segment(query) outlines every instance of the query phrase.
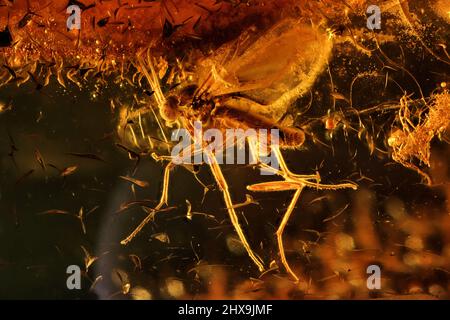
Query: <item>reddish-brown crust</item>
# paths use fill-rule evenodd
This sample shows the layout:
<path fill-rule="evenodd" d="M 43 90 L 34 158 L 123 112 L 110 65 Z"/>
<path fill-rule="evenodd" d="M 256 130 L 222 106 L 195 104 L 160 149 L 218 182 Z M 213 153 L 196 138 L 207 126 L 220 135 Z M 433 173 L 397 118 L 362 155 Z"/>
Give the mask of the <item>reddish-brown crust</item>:
<path fill-rule="evenodd" d="M 284 15 L 295 15 L 308 19 L 314 16 L 316 20 L 324 19 L 324 17 L 342 13 L 345 6 L 344 2 L 328 1 L 317 2 L 302 0 L 249 0 L 245 1 L 233 0 L 224 1 L 206 0 L 163 0 L 152 2 L 147 2 L 140 0 L 121 0 L 101 1 L 87 0 L 75 1 L 85 5 L 82 15 L 80 33 L 76 30 L 68 31 L 66 25 L 68 15 L 66 11 L 67 6 L 74 1 L 60 0 L 17 0 L 12 3 L 3 0 L 4 5 L 0 7 L 0 29 L 8 27 L 13 39 L 13 45 L 0 49 L 4 56 L 15 55 L 15 65 L 19 66 L 27 57 L 51 62 L 57 55 L 67 60 L 80 59 L 87 61 L 130 59 L 140 50 L 147 48 L 156 42 L 166 44 L 157 48 L 169 47 L 170 51 L 177 42 L 203 39 L 205 43 L 224 41 L 234 36 L 250 25 L 262 25 L 269 24 Z M 165 20 L 175 27 L 175 33 L 167 29 L 163 37 Z M 32 15 L 25 18 L 28 12 Z"/>

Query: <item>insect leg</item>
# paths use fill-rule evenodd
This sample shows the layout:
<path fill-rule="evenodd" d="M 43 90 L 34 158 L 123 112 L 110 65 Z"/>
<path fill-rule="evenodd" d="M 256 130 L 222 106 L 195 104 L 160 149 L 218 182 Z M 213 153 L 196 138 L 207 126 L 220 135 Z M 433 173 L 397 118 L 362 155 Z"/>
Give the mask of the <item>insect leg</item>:
<path fill-rule="evenodd" d="M 162 195 L 158 204 L 155 208 L 151 209 L 149 214 L 147 216 L 131 234 L 126 238 L 121 241 L 121 245 L 126 245 L 142 230 L 145 225 L 153 219 L 155 214 L 165 205 L 167 205 L 168 199 L 169 182 L 170 174 L 170 170 L 176 165 L 172 162 L 169 162 L 165 168 L 164 175 Z"/>
<path fill-rule="evenodd" d="M 243 245 L 251 259 L 255 263 L 261 273 L 264 271 L 264 266 L 261 260 L 254 252 L 251 248 L 243 231 L 241 226 L 233 204 L 226 180 L 225 179 L 215 156 L 209 151 L 206 152 L 209 161 L 209 165 L 211 169 L 213 175 L 219 187 L 223 194 L 224 200 L 232 223 Z"/>
<path fill-rule="evenodd" d="M 334 185 L 330 185 L 320 184 L 320 177 L 318 174 L 314 175 L 300 175 L 294 174 L 289 170 L 281 152 L 278 147 L 272 145 L 272 152 L 275 152 L 275 156 L 280 166 L 280 171 L 260 161 L 259 153 L 256 148 L 257 145 L 253 141 L 249 140 L 249 148 L 252 155 L 259 165 L 259 166 L 267 169 L 284 178 L 284 181 L 275 181 L 256 184 L 247 186 L 247 190 L 258 192 L 270 192 L 296 190 L 292 199 L 276 232 L 278 247 L 281 261 L 286 270 L 297 283 L 300 279 L 291 268 L 286 258 L 283 240 L 283 236 L 284 230 L 290 218 L 302 191 L 305 186 L 313 187 L 319 189 L 324 189 L 333 190 L 345 188 L 349 188 L 356 189 L 357 186 L 351 183 L 347 183 Z M 315 183 L 307 180 L 315 180 Z"/>
<path fill-rule="evenodd" d="M 289 264 L 286 258 L 284 246 L 283 241 L 283 236 L 284 230 L 288 222 L 298 200 L 302 190 L 304 189 L 301 186 L 295 193 L 285 213 L 276 233 L 277 240 L 278 244 L 281 261 L 286 270 L 295 280 L 297 283 L 299 280 L 298 276 L 294 273 Z"/>
<path fill-rule="evenodd" d="M 317 172 L 315 175 L 300 175 L 292 173 L 288 168 L 283 156 L 278 146 L 271 146 L 272 153 L 273 152 L 274 152 L 277 159 L 284 178 L 289 178 L 303 180 L 315 180 L 318 184 L 320 181 L 320 176 Z"/>
<path fill-rule="evenodd" d="M 305 186 L 298 183 L 293 183 L 286 181 L 272 181 L 274 182 L 262 183 L 248 186 L 247 189 L 251 191 L 259 192 L 263 192 L 284 191 L 296 190 L 292 199 L 276 232 L 276 236 L 278 245 L 280 258 L 282 263 L 286 270 L 292 277 L 297 283 L 299 280 L 298 276 L 294 273 L 289 264 L 286 257 L 285 252 L 283 241 L 283 236 L 284 230 L 289 220 L 301 193 L 304 187 Z"/>
<path fill-rule="evenodd" d="M 296 190 L 292 199 L 276 232 L 276 235 L 279 251 L 281 261 L 286 270 L 297 283 L 300 279 L 291 268 L 287 260 L 283 242 L 283 234 L 286 226 L 297 203 L 304 186 L 303 184 L 296 181 L 274 181 L 272 182 L 262 183 L 250 186 L 246 188 L 253 191 L 264 192 L 279 191 Z M 284 176 L 285 180 L 291 175 L 293 175 L 288 169 L 283 157 L 281 153 L 277 147 L 272 147 L 272 152 L 275 152 L 275 155 L 280 166 L 281 171 L 278 171 L 278 175 Z M 255 148 L 255 144 L 249 141 L 250 151 L 255 158 L 259 161 L 259 154 Z M 298 176 L 297 179 L 317 179 L 317 175 L 312 175 L 310 176 Z M 266 164 L 260 163 L 263 166 L 271 167 Z"/>
<path fill-rule="evenodd" d="M 300 183 L 298 184 L 321 190 L 333 190 L 344 189 L 349 188 L 355 190 L 357 189 L 357 185 L 350 183 L 345 183 L 332 185 L 319 183 L 320 181 L 320 174 L 312 175 L 300 175 L 292 173 L 288 168 L 286 164 L 279 148 L 277 147 L 272 147 L 272 151 L 276 153 L 275 154 L 278 160 L 282 174 L 286 181 Z M 310 182 L 311 179 L 317 182 Z"/>

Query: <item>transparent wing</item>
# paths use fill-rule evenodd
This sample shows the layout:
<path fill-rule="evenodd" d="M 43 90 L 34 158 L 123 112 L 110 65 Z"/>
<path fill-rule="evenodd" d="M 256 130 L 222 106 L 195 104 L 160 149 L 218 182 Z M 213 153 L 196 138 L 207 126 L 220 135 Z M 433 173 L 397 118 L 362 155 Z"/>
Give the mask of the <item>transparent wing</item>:
<path fill-rule="evenodd" d="M 318 29 L 298 22 L 292 19 L 287 19 L 278 23 L 263 34 L 250 31 L 245 32 L 236 40 L 225 44 L 212 55 L 200 63 L 201 67 L 199 83 L 203 83 L 206 91 L 215 96 L 219 96 L 238 92 L 251 100 L 269 108 L 262 113 L 270 113 L 276 118 L 281 116 L 292 102 L 310 89 L 316 78 L 323 70 L 326 65 L 332 49 L 332 43 L 327 34 Z"/>

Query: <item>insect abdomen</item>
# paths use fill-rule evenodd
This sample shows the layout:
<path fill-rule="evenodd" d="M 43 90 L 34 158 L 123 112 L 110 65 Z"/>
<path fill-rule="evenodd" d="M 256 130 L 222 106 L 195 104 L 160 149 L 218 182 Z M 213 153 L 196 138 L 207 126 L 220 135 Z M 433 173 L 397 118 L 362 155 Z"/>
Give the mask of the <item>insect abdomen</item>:
<path fill-rule="evenodd" d="M 241 129 L 245 130 L 250 129 L 256 129 L 254 130 L 264 129 L 268 130 L 275 129 L 279 129 L 279 143 L 281 148 L 294 148 L 299 147 L 305 142 L 305 134 L 301 129 L 293 127 L 287 127 L 279 125 L 269 118 L 259 115 L 254 115 L 233 109 L 221 108 L 216 111 L 213 121 L 214 127 L 229 129 Z"/>

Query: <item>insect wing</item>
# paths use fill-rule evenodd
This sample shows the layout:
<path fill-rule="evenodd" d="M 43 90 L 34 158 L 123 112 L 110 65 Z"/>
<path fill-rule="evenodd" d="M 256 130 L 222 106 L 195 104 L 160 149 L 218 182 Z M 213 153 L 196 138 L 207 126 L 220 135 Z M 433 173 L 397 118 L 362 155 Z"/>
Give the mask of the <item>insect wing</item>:
<path fill-rule="evenodd" d="M 291 19 L 286 19 L 277 24 L 262 35 L 257 35 L 248 31 L 243 33 L 237 40 L 225 44 L 199 65 L 204 66 L 201 75 L 200 83 L 206 82 L 209 93 L 214 96 L 220 96 L 239 92 L 248 98 L 270 108 L 270 112 L 274 118 L 279 118 L 286 112 L 286 108 L 301 95 L 308 91 L 324 68 L 331 53 L 332 43 L 327 34 L 314 27 L 303 24 Z"/>

